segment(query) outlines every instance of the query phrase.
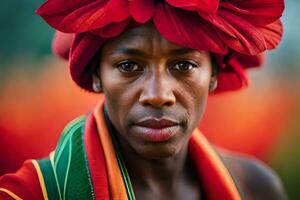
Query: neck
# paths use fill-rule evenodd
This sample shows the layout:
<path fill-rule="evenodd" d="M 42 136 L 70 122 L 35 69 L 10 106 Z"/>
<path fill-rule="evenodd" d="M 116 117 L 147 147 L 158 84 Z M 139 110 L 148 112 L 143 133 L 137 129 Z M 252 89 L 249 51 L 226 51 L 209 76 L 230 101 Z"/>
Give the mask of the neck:
<path fill-rule="evenodd" d="M 124 142 L 124 140 L 120 139 L 120 144 L 127 169 L 133 182 L 137 182 L 141 184 L 146 187 L 150 188 L 154 191 L 157 191 L 157 188 L 162 188 L 169 189 L 176 188 L 176 184 L 177 184 L 183 179 L 186 174 L 186 170 L 189 166 L 188 163 L 189 163 L 187 153 L 187 144 L 175 155 L 171 157 L 165 158 L 155 159 L 151 159 L 143 158 Z"/>
<path fill-rule="evenodd" d="M 169 157 L 156 159 L 151 159 L 143 157 L 136 152 L 122 137 L 115 129 L 109 119 L 106 112 L 105 117 L 106 123 L 112 135 L 118 143 L 132 184 L 136 195 L 140 196 L 136 193 L 140 193 L 143 198 L 140 199 L 147 199 L 145 195 L 147 192 L 152 199 L 153 195 L 158 197 L 168 197 L 173 196 L 178 198 L 179 193 L 185 194 L 190 193 L 195 195 L 199 195 L 199 186 L 196 178 L 197 176 L 192 164 L 188 156 L 188 142 L 181 147 L 181 150 L 174 155 Z"/>

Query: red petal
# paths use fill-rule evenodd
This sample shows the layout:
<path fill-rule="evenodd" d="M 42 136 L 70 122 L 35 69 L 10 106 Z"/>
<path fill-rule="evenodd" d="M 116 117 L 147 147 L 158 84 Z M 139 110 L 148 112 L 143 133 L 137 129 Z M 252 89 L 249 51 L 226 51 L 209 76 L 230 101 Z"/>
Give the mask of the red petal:
<path fill-rule="evenodd" d="M 166 0 L 169 4 L 175 7 L 176 7 L 191 11 L 199 11 L 203 12 L 214 13 L 217 11 L 219 4 L 219 0 Z"/>
<path fill-rule="evenodd" d="M 220 36 L 225 43 L 232 49 L 238 52 L 245 54 L 255 55 L 269 49 L 275 48 L 278 44 L 281 38 L 282 32 L 282 26 L 278 22 L 274 23 L 281 15 L 284 7 L 283 0 L 267 0 L 260 2 L 257 0 L 230 0 L 232 1 L 221 2 L 217 15 L 198 13 L 204 18 L 212 23 L 219 31 Z"/>
<path fill-rule="evenodd" d="M 216 90 L 216 93 L 221 92 L 232 90 L 239 89 L 248 85 L 249 81 L 246 71 L 247 68 L 257 67 L 261 65 L 263 62 L 265 58 L 265 54 L 264 53 L 253 56 L 249 55 L 240 54 L 236 52 L 231 52 L 229 59 L 225 59 L 224 55 L 222 55 L 214 54 L 214 58 L 219 66 L 221 62 L 221 67 L 219 68 L 218 79 L 218 86 Z"/>
<path fill-rule="evenodd" d="M 267 47 L 268 50 L 276 48 L 281 40 L 282 36 L 283 30 L 282 24 L 280 20 L 277 20 L 277 21 L 273 23 L 263 27 L 261 27 L 257 28 L 261 31 L 266 43 Z"/>
<path fill-rule="evenodd" d="M 110 23 L 122 21 L 129 17 L 129 11 L 128 4 L 127 0 L 111 0 L 106 3 L 103 1 L 94 1 L 86 4 L 80 7 L 76 6 L 73 6 L 74 9 L 62 9 L 61 8 L 62 12 L 52 12 L 51 13 L 52 9 L 44 9 L 38 10 L 38 14 L 40 14 L 50 25 L 59 30 L 63 32 L 79 33 L 103 27 Z M 47 7 L 45 4 L 44 8 Z M 57 1 L 59 0 L 52 0 Z"/>
<path fill-rule="evenodd" d="M 222 2 L 220 3 L 220 7 L 227 8 L 227 9 L 232 11 L 238 15 L 242 17 L 253 24 L 258 25 L 265 25 L 271 23 L 275 21 L 281 17 L 284 9 L 284 0 L 247 0 L 248 1 L 242 0 L 231 0 L 230 3 L 226 2 Z"/>
<path fill-rule="evenodd" d="M 161 3 L 157 5 L 156 10 L 153 21 L 159 32 L 168 40 L 182 46 L 194 49 L 212 51 L 218 53 L 227 53 L 227 48 L 217 34 L 214 28 L 205 21 L 199 17 L 196 13 L 186 11 L 172 7 L 165 3 Z"/>
<path fill-rule="evenodd" d="M 98 35 L 103 38 L 112 38 L 117 36 L 123 32 L 126 28 L 131 20 L 131 18 L 129 18 L 121 22 L 117 23 L 112 23 L 100 29 L 93 30 L 92 33 Z"/>
<path fill-rule="evenodd" d="M 262 53 L 254 56 L 241 54 L 235 53 L 234 55 L 233 53 L 233 58 L 237 60 L 238 62 L 242 64 L 244 68 L 250 68 L 257 67 L 261 66 L 265 59 L 265 53 Z"/>
<path fill-rule="evenodd" d="M 218 85 L 214 93 L 219 93 L 236 90 L 238 89 L 242 89 L 242 88 L 247 86 L 249 81 L 249 80 L 246 73 L 243 74 L 243 78 L 241 78 L 239 74 L 238 74 L 234 71 L 223 71 L 217 75 L 218 83 Z"/>
<path fill-rule="evenodd" d="M 132 16 L 137 22 L 144 23 L 148 21 L 149 19 L 153 17 L 155 5 L 154 6 L 154 1 L 150 0 L 130 0 L 129 3 L 130 12 Z"/>
<path fill-rule="evenodd" d="M 58 15 L 64 13 L 68 13 L 73 11 L 79 8 L 87 5 L 95 1 L 93 0 L 48 0 L 35 12 L 38 14 L 42 16 L 43 15 Z M 100 3 L 104 5 L 109 1 L 107 0 L 99 0 L 98 3 Z"/>
<path fill-rule="evenodd" d="M 218 86 L 215 91 L 216 93 L 221 92 L 239 89 L 248 85 L 249 81 L 248 77 L 245 70 L 242 65 L 237 59 L 231 58 L 226 64 L 226 68 L 221 68 L 217 76 L 218 82 Z"/>
<path fill-rule="evenodd" d="M 256 27 L 250 23 L 246 20 L 231 12 L 226 9 L 221 8 L 218 12 L 218 15 L 213 16 L 209 16 L 201 15 L 206 19 L 212 23 L 216 28 L 220 30 L 218 32 L 222 40 L 232 49 L 240 53 L 254 55 L 262 52 L 267 49 L 267 45 L 264 37 L 261 31 Z"/>
<path fill-rule="evenodd" d="M 62 58 L 66 60 L 68 60 L 69 56 L 69 53 L 72 42 L 73 42 L 74 34 L 70 34 L 64 33 L 57 31 L 56 31 L 55 35 L 52 41 L 52 49 L 53 53 Z"/>

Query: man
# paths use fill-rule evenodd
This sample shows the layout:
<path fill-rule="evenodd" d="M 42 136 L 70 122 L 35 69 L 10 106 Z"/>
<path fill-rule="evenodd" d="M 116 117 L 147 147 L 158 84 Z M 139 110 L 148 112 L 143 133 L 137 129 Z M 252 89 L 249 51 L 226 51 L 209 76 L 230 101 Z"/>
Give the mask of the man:
<path fill-rule="evenodd" d="M 283 1 L 278 0 L 261 2 L 255 0 L 243 1 L 181 1 L 177 0 L 155 1 L 143 0 L 75 1 L 49 0 L 37 11 L 47 22 L 58 30 L 75 34 L 69 56 L 71 74 L 74 81 L 86 90 L 105 94 L 94 111 L 71 122 L 64 131 L 56 149 L 46 159 L 26 161 L 21 169 L 15 173 L 3 176 L 0 181 L 0 199 L 190 199 L 285 199 L 285 195 L 279 179 L 267 166 L 255 160 L 230 153 L 213 147 L 196 127 L 204 113 L 207 97 L 212 92 L 220 92 L 245 86 L 247 82 L 244 69 L 259 64 L 261 53 L 276 46 L 280 40 L 282 31 L 279 19 L 284 7 Z M 215 124 L 222 125 L 222 121 Z"/>

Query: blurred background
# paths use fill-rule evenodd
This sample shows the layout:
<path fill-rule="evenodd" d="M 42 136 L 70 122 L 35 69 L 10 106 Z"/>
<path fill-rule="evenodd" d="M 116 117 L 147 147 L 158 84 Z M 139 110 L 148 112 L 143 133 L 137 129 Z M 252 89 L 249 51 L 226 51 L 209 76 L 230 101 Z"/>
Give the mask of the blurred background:
<path fill-rule="evenodd" d="M 25 159 L 45 157 L 54 148 L 63 128 L 70 120 L 91 110 L 100 97 L 80 90 L 70 79 L 67 67 L 67 62 L 54 57 L 51 52 L 51 42 L 54 31 L 45 24 L 34 12 L 43 1 L 39 0 L 11 0 L 1 3 L 0 11 L 0 160 L 0 175 L 5 173 L 12 172 L 19 168 Z M 300 199 L 300 75 L 300 29 L 298 16 L 300 7 L 300 0 L 286 0 L 286 8 L 283 18 L 283 22 L 285 30 L 283 40 L 278 49 L 269 53 L 266 64 L 261 68 L 250 71 L 251 83 L 250 87 L 238 92 L 212 96 L 209 99 L 206 115 L 199 126 L 212 142 L 222 147 L 252 155 L 270 165 L 281 177 L 290 199 L 295 200 Z"/>

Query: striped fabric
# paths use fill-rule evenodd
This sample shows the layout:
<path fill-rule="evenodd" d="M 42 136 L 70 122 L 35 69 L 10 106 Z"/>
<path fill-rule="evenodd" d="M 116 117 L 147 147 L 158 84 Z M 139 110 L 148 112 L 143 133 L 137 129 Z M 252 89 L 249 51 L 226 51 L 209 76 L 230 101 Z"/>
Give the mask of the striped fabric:
<path fill-rule="evenodd" d="M 118 146 L 114 142 L 105 121 L 105 116 L 103 110 L 103 100 L 96 108 L 92 114 L 78 118 L 69 124 L 65 129 L 55 151 L 52 152 L 48 158 L 36 161 L 34 160 L 26 161 L 23 167 L 16 173 L 3 176 L 0 180 L 0 199 L 18 199 L 31 200 L 38 199 L 61 200 L 69 199 L 100 200 L 107 199 L 120 200 L 131 200 L 135 199 L 129 176 Z M 194 163 L 199 176 L 199 181 L 204 188 L 204 194 L 210 200 L 241 200 L 240 194 L 233 179 L 217 153 L 199 130 L 195 130 L 192 135 L 189 144 L 189 153 Z"/>

